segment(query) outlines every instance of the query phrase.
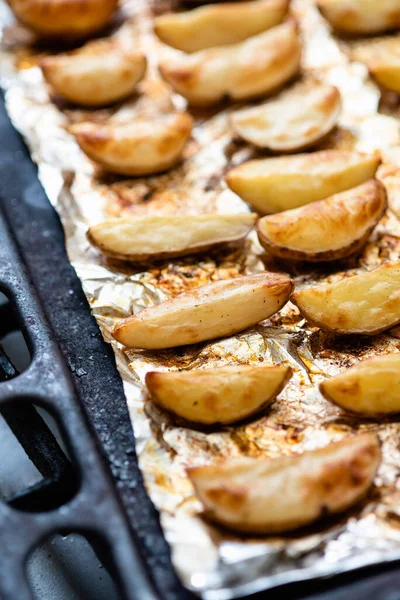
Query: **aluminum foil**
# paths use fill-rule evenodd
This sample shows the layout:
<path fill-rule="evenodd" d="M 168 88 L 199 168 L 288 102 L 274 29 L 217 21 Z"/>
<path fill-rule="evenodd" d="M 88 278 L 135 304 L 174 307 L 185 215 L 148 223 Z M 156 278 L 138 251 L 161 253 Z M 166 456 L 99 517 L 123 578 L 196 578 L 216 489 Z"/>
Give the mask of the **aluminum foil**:
<path fill-rule="evenodd" d="M 122 16 L 110 34 L 121 36 L 146 52 L 150 62 L 149 73 L 136 98 L 111 110 L 88 111 L 73 109 L 50 97 L 36 60 L 47 51 L 30 45 L 29 35 L 14 23 L 5 4 L 0 4 L 1 44 L 1 81 L 6 94 L 7 109 L 17 129 L 23 134 L 38 165 L 40 179 L 65 228 L 67 250 L 106 341 L 113 346 L 126 393 L 140 465 L 150 497 L 159 510 L 165 535 L 171 547 L 173 562 L 185 586 L 208 600 L 224 600 L 289 582 L 305 580 L 400 558 L 400 423 L 394 420 L 381 422 L 363 421 L 347 415 L 324 400 L 318 392 L 318 382 L 368 356 L 400 351 L 399 330 L 373 337 L 336 337 L 307 326 L 290 303 L 277 316 L 237 336 L 191 347 L 154 352 L 127 350 L 112 340 L 111 331 L 117 320 L 181 292 L 206 283 L 264 269 L 284 270 L 267 259 L 253 234 L 243 247 L 228 254 L 167 262 L 139 272 L 126 264 L 104 259 L 86 242 L 87 227 L 112 216 L 154 214 L 187 214 L 249 211 L 246 205 L 224 185 L 223 175 L 229 168 L 253 156 L 254 151 L 234 138 L 229 126 L 231 106 L 195 113 L 196 125 L 182 165 L 164 175 L 130 180 L 103 174 L 82 154 L 68 130 L 71 123 L 83 120 L 130 120 L 137 114 L 162 112 L 185 106 L 156 75 L 158 58 L 175 51 L 159 44 L 152 32 L 152 18 L 155 8 L 143 0 L 122 1 Z M 383 461 L 369 499 L 346 516 L 285 537 L 263 538 L 241 538 L 209 524 L 201 518 L 201 509 L 185 473 L 186 467 L 242 456 L 262 457 L 304 452 L 343 438 L 359 430 L 377 430 L 383 445 Z M 336 85 L 342 93 L 343 107 L 338 128 L 324 142 L 323 147 L 381 151 L 383 160 L 378 175 L 388 188 L 390 208 L 360 257 L 332 266 L 298 268 L 292 273 L 298 286 L 340 278 L 400 258 L 400 133 L 397 96 L 382 93 L 369 79 L 363 60 L 379 44 L 396 43 L 395 37 L 358 42 L 335 39 L 310 0 L 293 0 L 292 7 L 304 37 L 303 76 L 315 75 Z M 293 378 L 268 413 L 246 424 L 216 430 L 195 430 L 173 420 L 145 400 L 143 381 L 147 371 L 157 369 L 190 369 L 233 364 L 286 363 L 294 369 Z"/>

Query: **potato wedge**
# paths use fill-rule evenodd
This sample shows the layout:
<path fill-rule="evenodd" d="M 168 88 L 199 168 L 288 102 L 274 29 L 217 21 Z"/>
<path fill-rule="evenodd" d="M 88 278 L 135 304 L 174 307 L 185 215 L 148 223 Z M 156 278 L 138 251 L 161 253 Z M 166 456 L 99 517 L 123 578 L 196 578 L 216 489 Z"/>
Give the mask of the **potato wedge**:
<path fill-rule="evenodd" d="M 74 39 L 87 37 L 100 30 L 107 25 L 118 4 L 118 0 L 81 0 L 77 1 L 65 0 L 8 0 L 9 5 L 18 19 L 37 34 L 42 37 L 70 38 Z"/>
<path fill-rule="evenodd" d="M 400 323 L 400 262 L 392 265 L 386 265 L 370 271 L 329 284 L 305 289 L 292 294 L 291 301 L 297 305 L 301 313 L 311 324 L 328 331 L 345 334 L 358 334 L 371 335 L 380 333 Z"/>
<path fill-rule="evenodd" d="M 207 425 L 216 424 L 227 424 L 242 420 L 270 405 L 282 390 L 292 375 L 292 368 L 281 365 L 279 366 L 233 366 L 202 370 L 159 372 L 150 372 L 146 374 L 145 380 L 153 401 L 162 408 L 190 421 Z"/>
<path fill-rule="evenodd" d="M 324 17 L 333 27 L 336 31 L 346 34 L 355 34 L 359 35 L 368 34 L 376 34 L 400 27 L 400 6 L 398 0 L 317 0 L 316 3 L 321 13 Z"/>
<path fill-rule="evenodd" d="M 229 188 L 251 205 L 259 214 L 269 214 L 296 208 L 346 190 L 363 183 L 374 176 L 380 162 L 379 154 L 367 155 L 350 151 L 329 150 L 292 156 L 252 160 L 229 171 L 226 180 Z"/>
<path fill-rule="evenodd" d="M 323 138 L 335 127 L 341 108 L 341 96 L 336 87 L 314 80 L 309 80 L 298 84 L 281 94 L 275 99 L 258 106 L 234 112 L 231 118 L 233 127 L 236 133 L 245 140 L 259 147 L 268 149 L 274 152 L 292 152 L 311 147 Z"/>
<path fill-rule="evenodd" d="M 70 102 L 83 106 L 102 107 L 121 100 L 133 93 L 136 85 L 144 76 L 147 62 L 145 57 L 142 53 L 125 49 L 116 39 L 106 39 L 90 42 L 80 49 L 64 54 L 49 56 L 42 60 L 40 64 L 44 76 L 46 80 L 60 96 Z"/>
<path fill-rule="evenodd" d="M 397 38 L 396 42 L 388 45 L 383 45 L 375 50 L 371 57 L 367 60 L 367 64 L 370 74 L 376 81 L 379 85 L 388 90 L 400 94 L 400 44 Z"/>
<path fill-rule="evenodd" d="M 377 417 L 395 414 L 400 412 L 400 353 L 388 355 L 378 356 L 365 360 L 335 376 L 322 382 L 319 387 L 322 394 L 326 399 L 349 412 L 368 417 Z"/>
<path fill-rule="evenodd" d="M 361 500 L 366 494 L 372 484 L 381 460 L 380 444 L 377 436 L 371 432 L 342 440 L 321 449 L 305 452 L 299 455 L 286 456 L 270 459 L 245 459 L 212 466 L 202 466 L 189 469 L 188 473 L 197 495 L 204 507 L 206 516 L 213 521 L 239 532 L 255 534 L 277 534 L 311 524 L 327 515 L 343 512 Z"/>
<path fill-rule="evenodd" d="M 249 2 L 232 2 L 200 7 L 186 12 L 165 14 L 156 18 L 154 29 L 161 41 L 177 49 L 190 53 L 216 46 L 230 45 L 244 40 L 249 37 L 256 35 L 280 23 L 287 12 L 290 0 L 256 0 Z"/>
<path fill-rule="evenodd" d="M 242 214 L 219 214 L 163 216 L 153 216 L 141 218 L 122 218 L 97 224 L 89 229 L 88 234 L 89 241 L 107 255 L 116 258 L 132 262 L 144 262 L 170 258 L 205 252 L 209 250 L 219 248 L 242 241 L 248 234 L 255 224 L 258 216 L 254 213 Z"/>
<path fill-rule="evenodd" d="M 84 153 L 108 171 L 124 175 L 146 175 L 160 172 L 168 169 L 175 165 L 180 159 L 185 145 L 190 135 L 193 123 L 192 117 L 185 113 L 138 119 L 130 123 L 114 124 L 80 123 L 72 126 L 70 129 Z"/>
<path fill-rule="evenodd" d="M 319 386 L 321 393 L 326 399 L 347 411 L 366 417 L 376 417 L 395 414 L 400 412 L 400 354 L 388 354 L 383 356 L 376 356 L 369 358 L 324 381 Z"/>
<path fill-rule="evenodd" d="M 171 300 L 144 310 L 123 320 L 115 326 L 113 334 L 116 340 L 128 347 L 148 349 L 159 349 L 191 344 L 226 336 L 239 332 L 269 317 L 278 311 L 287 301 L 294 285 L 290 278 L 279 274 L 265 272 L 252 275 L 243 276 L 206 285 L 182 294 Z"/>
<path fill-rule="evenodd" d="M 362 185 L 302 207 L 264 217 L 258 222 L 257 231 L 259 240 L 264 249 L 272 255 L 283 260 L 312 262 L 331 261 L 350 256 L 360 251 L 367 241 L 372 231 L 387 209 L 387 197 L 385 189 L 379 181 L 372 179 Z"/>
<path fill-rule="evenodd" d="M 160 71 L 164 79 L 193 106 L 210 106 L 219 102 L 226 97 L 236 100 L 243 100 L 269 93 L 287 81 L 298 72 L 300 65 L 301 46 L 296 25 L 293 21 L 288 21 L 254 37 L 233 45 L 208 49 L 189 55 L 180 54 L 160 63 Z"/>

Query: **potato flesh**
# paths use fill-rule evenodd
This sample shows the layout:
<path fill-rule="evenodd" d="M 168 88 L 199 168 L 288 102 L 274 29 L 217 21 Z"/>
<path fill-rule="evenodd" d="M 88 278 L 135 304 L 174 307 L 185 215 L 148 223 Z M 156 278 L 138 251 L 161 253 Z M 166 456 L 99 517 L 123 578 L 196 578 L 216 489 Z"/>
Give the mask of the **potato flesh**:
<path fill-rule="evenodd" d="M 190 421 L 208 425 L 219 423 L 228 424 L 241 420 L 257 412 L 262 408 L 270 405 L 286 384 L 292 373 L 291 367 L 281 366 L 233 366 L 212 369 L 175 372 L 151 372 L 146 375 L 146 384 L 155 403 L 178 416 Z"/>
<path fill-rule="evenodd" d="M 274 256 L 288 260 L 299 260 L 315 262 L 339 259 L 359 251 L 366 242 L 372 230 L 383 215 L 387 207 L 386 193 L 382 184 L 376 180 L 371 180 L 366 183 L 326 199 L 292 210 L 264 217 L 258 223 L 258 234 L 261 245 Z"/>
<path fill-rule="evenodd" d="M 335 29 L 344 33 L 351 34 L 370 34 L 383 32 L 400 26 L 400 8 L 397 0 L 317 0 L 317 5 L 323 15 Z"/>
<path fill-rule="evenodd" d="M 260 214 L 270 214 L 299 207 L 312 202 L 323 199 L 361 184 L 374 176 L 380 161 L 378 154 L 369 155 L 348 151 L 328 150 L 293 156 L 252 160 L 233 169 L 229 172 L 226 179 L 229 187 Z"/>
<path fill-rule="evenodd" d="M 269 317 L 276 312 L 286 303 L 293 288 L 293 281 L 286 276 L 270 273 L 259 273 L 213 283 L 180 295 L 173 299 L 156 306 L 141 311 L 117 324 L 113 334 L 117 341 L 129 347 L 149 349 L 160 349 L 192 344 L 237 333 Z"/>
<path fill-rule="evenodd" d="M 89 239 L 105 253 L 115 257 L 133 261 L 171 257 L 183 255 L 195 252 L 200 252 L 213 247 L 234 242 L 243 239 L 254 225 L 257 217 L 253 212 L 249 214 L 180 216 L 154 216 L 136 219 L 132 218 L 125 218 L 104 222 L 90 228 L 88 235 Z"/>
<path fill-rule="evenodd" d="M 260 33 L 280 23 L 288 10 L 289 0 L 256 0 L 252 2 L 228 3 L 200 7 L 191 11 L 163 15 L 155 19 L 155 32 L 163 42 L 175 48 L 189 53 L 216 46 L 221 46 L 233 44 Z"/>
<path fill-rule="evenodd" d="M 83 151 L 93 160 L 100 164 L 108 171 L 125 175 L 145 175 L 160 172 L 173 166 L 179 161 L 184 147 L 190 135 L 193 122 L 192 118 L 186 113 L 171 115 L 165 115 L 149 119 L 142 119 L 126 124 L 100 125 L 93 123 L 81 123 L 71 127 L 71 131 L 76 137 L 78 143 Z"/>
<path fill-rule="evenodd" d="M 272 91 L 290 79 L 300 68 L 301 45 L 295 24 L 290 21 L 237 44 L 207 49 L 190 55 L 178 55 L 160 63 L 160 71 L 165 80 L 193 106 L 208 106 L 218 103 L 226 97 L 236 100 L 254 98 Z"/>
<path fill-rule="evenodd" d="M 320 384 L 320 390 L 324 397 L 345 410 L 363 416 L 371 417 L 395 414 L 400 412 L 400 354 L 391 354 L 393 355 L 378 356 L 364 361 L 327 380 Z"/>
<path fill-rule="evenodd" d="M 70 102 L 85 106 L 104 106 L 122 99 L 126 97 L 133 92 L 136 85 L 144 76 L 146 69 L 146 58 L 141 52 L 127 52 L 113 40 L 102 40 L 87 44 L 84 48 L 68 54 L 48 57 L 41 62 L 42 71 L 46 79 L 58 94 Z"/>
<path fill-rule="evenodd" d="M 327 514 L 334 514 L 346 510 L 364 497 L 372 483 L 381 459 L 380 445 L 376 434 L 366 433 L 329 445 L 324 448 L 289 457 L 285 456 L 272 459 L 246 459 L 213 466 L 207 466 L 189 469 L 188 473 L 198 497 L 204 506 L 207 517 L 236 531 L 258 534 L 280 533 L 310 524 Z"/>
<path fill-rule="evenodd" d="M 356 333 L 368 335 L 379 333 L 400 323 L 400 262 L 393 265 L 387 265 L 365 273 L 344 279 L 338 282 L 302 290 L 292 294 L 291 300 L 297 305 L 304 317 L 311 323 L 325 330 L 346 334 Z"/>
<path fill-rule="evenodd" d="M 253 108 L 238 111 L 232 115 L 232 123 L 236 133 L 244 139 L 259 147 L 266 148 L 277 152 L 282 151 L 287 152 L 310 147 L 330 132 L 336 124 L 341 109 L 341 99 L 339 91 L 333 86 L 315 81 L 309 81 L 297 85 L 282 94 L 276 99 Z"/>
<path fill-rule="evenodd" d="M 86 37 L 101 29 L 107 24 L 118 4 L 118 0 L 81 0 L 77 3 L 70 0 L 9 0 L 10 6 L 18 19 L 24 24 L 33 30 L 39 35 L 45 37 L 64 37 L 73 39 Z"/>

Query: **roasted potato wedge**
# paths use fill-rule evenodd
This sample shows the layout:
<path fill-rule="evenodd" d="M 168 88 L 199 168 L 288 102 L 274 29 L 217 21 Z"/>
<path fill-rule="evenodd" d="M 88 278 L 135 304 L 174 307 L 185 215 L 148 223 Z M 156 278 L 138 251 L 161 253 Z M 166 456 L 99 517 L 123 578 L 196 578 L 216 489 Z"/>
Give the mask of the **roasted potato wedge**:
<path fill-rule="evenodd" d="M 283 275 L 265 272 L 220 281 L 189 291 L 161 304 L 143 310 L 136 314 L 121 321 L 114 329 L 113 335 L 117 341 L 129 347 L 148 349 L 160 349 L 192 344 L 234 334 L 243 330 L 269 317 L 278 311 L 287 301 L 294 285 L 291 279 Z"/>
<path fill-rule="evenodd" d="M 74 39 L 87 37 L 100 30 L 107 25 L 118 4 L 118 0 L 81 0 L 77 1 L 65 0 L 7 0 L 15 15 L 21 22 L 41 37 L 69 38 Z"/>
<path fill-rule="evenodd" d="M 363 416 L 372 417 L 395 414 L 400 412 L 400 354 L 393 354 L 389 355 L 378 356 L 365 360 L 335 376 L 322 382 L 319 387 L 322 394 L 325 398 L 347 411 Z"/>
<path fill-rule="evenodd" d="M 259 240 L 264 249 L 272 255 L 283 260 L 312 262 L 331 261 L 350 256 L 360 251 L 387 208 L 387 197 L 385 189 L 379 181 L 372 179 L 366 183 L 341 193 L 299 208 L 264 217 L 258 222 L 257 231 Z"/>
<path fill-rule="evenodd" d="M 185 145 L 190 135 L 193 123 L 192 117 L 187 113 L 163 115 L 152 118 L 142 118 L 129 123 L 115 124 L 81 123 L 72 126 L 70 129 L 84 153 L 108 171 L 124 175 L 134 175 L 138 176 L 151 174 L 167 170 L 176 164 L 180 159 Z"/>
<path fill-rule="evenodd" d="M 220 214 L 161 216 L 152 216 L 140 218 L 122 218 L 100 223 L 90 228 L 88 232 L 89 241 L 107 255 L 116 258 L 132 262 L 144 262 L 155 260 L 165 259 L 199 253 L 237 243 L 244 239 L 255 224 L 258 216 L 252 212 L 242 214 Z"/>
<path fill-rule="evenodd" d="M 358 334 L 371 335 L 380 333 L 400 323 L 400 262 L 392 265 L 385 265 L 376 269 L 329 284 L 300 290 L 292 294 L 291 299 L 298 307 L 303 316 L 312 324 L 328 331 L 345 334 Z"/>
<path fill-rule="evenodd" d="M 316 3 L 321 13 L 328 22 L 339 32 L 353 35 L 376 34 L 400 27 L 400 6 L 398 0 L 317 0 Z"/>
<path fill-rule="evenodd" d="M 145 57 L 142 53 L 125 49 L 115 38 L 90 42 L 80 49 L 64 54 L 49 56 L 42 60 L 40 64 L 45 79 L 60 96 L 70 102 L 83 106 L 102 107 L 121 100 L 133 93 L 136 85 L 144 76 L 147 62 Z"/>
<path fill-rule="evenodd" d="M 244 40 L 249 37 L 256 35 L 280 23 L 287 12 L 290 0 L 255 0 L 250 2 L 236 2 L 216 4 L 197 8 L 187 12 L 164 14 L 155 19 L 155 32 L 161 41 L 177 49 L 190 53 L 216 46 L 230 45 Z"/>
<path fill-rule="evenodd" d="M 380 162 L 379 154 L 367 155 L 350 151 L 328 150 L 313 153 L 253 160 L 236 167 L 229 172 L 226 178 L 229 188 L 251 205 L 259 214 L 269 214 L 296 208 L 346 190 L 363 183 L 374 176 Z"/>
<path fill-rule="evenodd" d="M 236 133 L 245 140 L 259 147 L 268 149 L 274 152 L 292 152 L 311 147 L 323 138 L 335 127 L 341 108 L 341 96 L 336 87 L 314 80 L 309 80 L 298 84 L 281 94 L 275 99 L 258 106 L 241 110 L 234 113 L 231 118 L 233 127 Z"/>
<path fill-rule="evenodd" d="M 193 106 L 209 106 L 218 103 L 226 97 L 236 100 L 243 100 L 266 94 L 279 87 L 298 72 L 300 65 L 301 46 L 296 25 L 293 21 L 288 21 L 265 32 L 234 45 L 207 49 L 190 55 L 180 54 L 163 61 L 160 65 L 160 71 L 164 79 Z"/>
<path fill-rule="evenodd" d="M 376 49 L 366 62 L 371 76 L 374 78 L 379 85 L 388 90 L 400 94 L 400 41 L 396 38 L 396 44 L 384 45 Z"/>
<path fill-rule="evenodd" d="M 282 390 L 292 375 L 292 368 L 283 366 L 233 366 L 202 370 L 159 372 L 150 372 L 146 374 L 145 380 L 153 401 L 164 409 L 169 411 L 187 420 L 205 425 L 234 423 L 248 417 L 271 404 Z"/>
<path fill-rule="evenodd" d="M 211 466 L 202 466 L 189 469 L 188 474 L 193 484 L 196 494 L 204 506 L 206 516 L 213 521 L 239 532 L 255 534 L 277 534 L 310 524 L 327 515 L 342 512 L 354 505 L 364 497 L 372 484 L 381 460 L 380 442 L 374 433 L 365 433 L 331 444 L 324 448 L 297 455 L 263 459 L 250 458 Z"/>

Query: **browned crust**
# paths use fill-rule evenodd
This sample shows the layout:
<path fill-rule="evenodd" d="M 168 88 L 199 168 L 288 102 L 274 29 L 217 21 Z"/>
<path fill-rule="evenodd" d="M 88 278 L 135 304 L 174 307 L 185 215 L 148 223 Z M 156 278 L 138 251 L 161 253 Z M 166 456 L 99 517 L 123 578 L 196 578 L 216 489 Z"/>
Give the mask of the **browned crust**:
<path fill-rule="evenodd" d="M 360 240 L 355 240 L 347 246 L 334 250 L 319 252 L 310 252 L 298 250 L 280 245 L 269 240 L 263 233 L 261 229 L 262 225 L 262 219 L 257 223 L 256 228 L 259 241 L 262 246 L 268 253 L 277 258 L 290 262 L 329 262 L 342 259 L 347 258 L 360 252 L 368 240 L 373 230 L 385 213 L 388 206 L 386 189 L 378 180 L 374 180 L 379 191 L 379 196 L 380 210 L 376 217 Z M 324 202 L 324 200 L 313 203 L 314 204 Z"/>

